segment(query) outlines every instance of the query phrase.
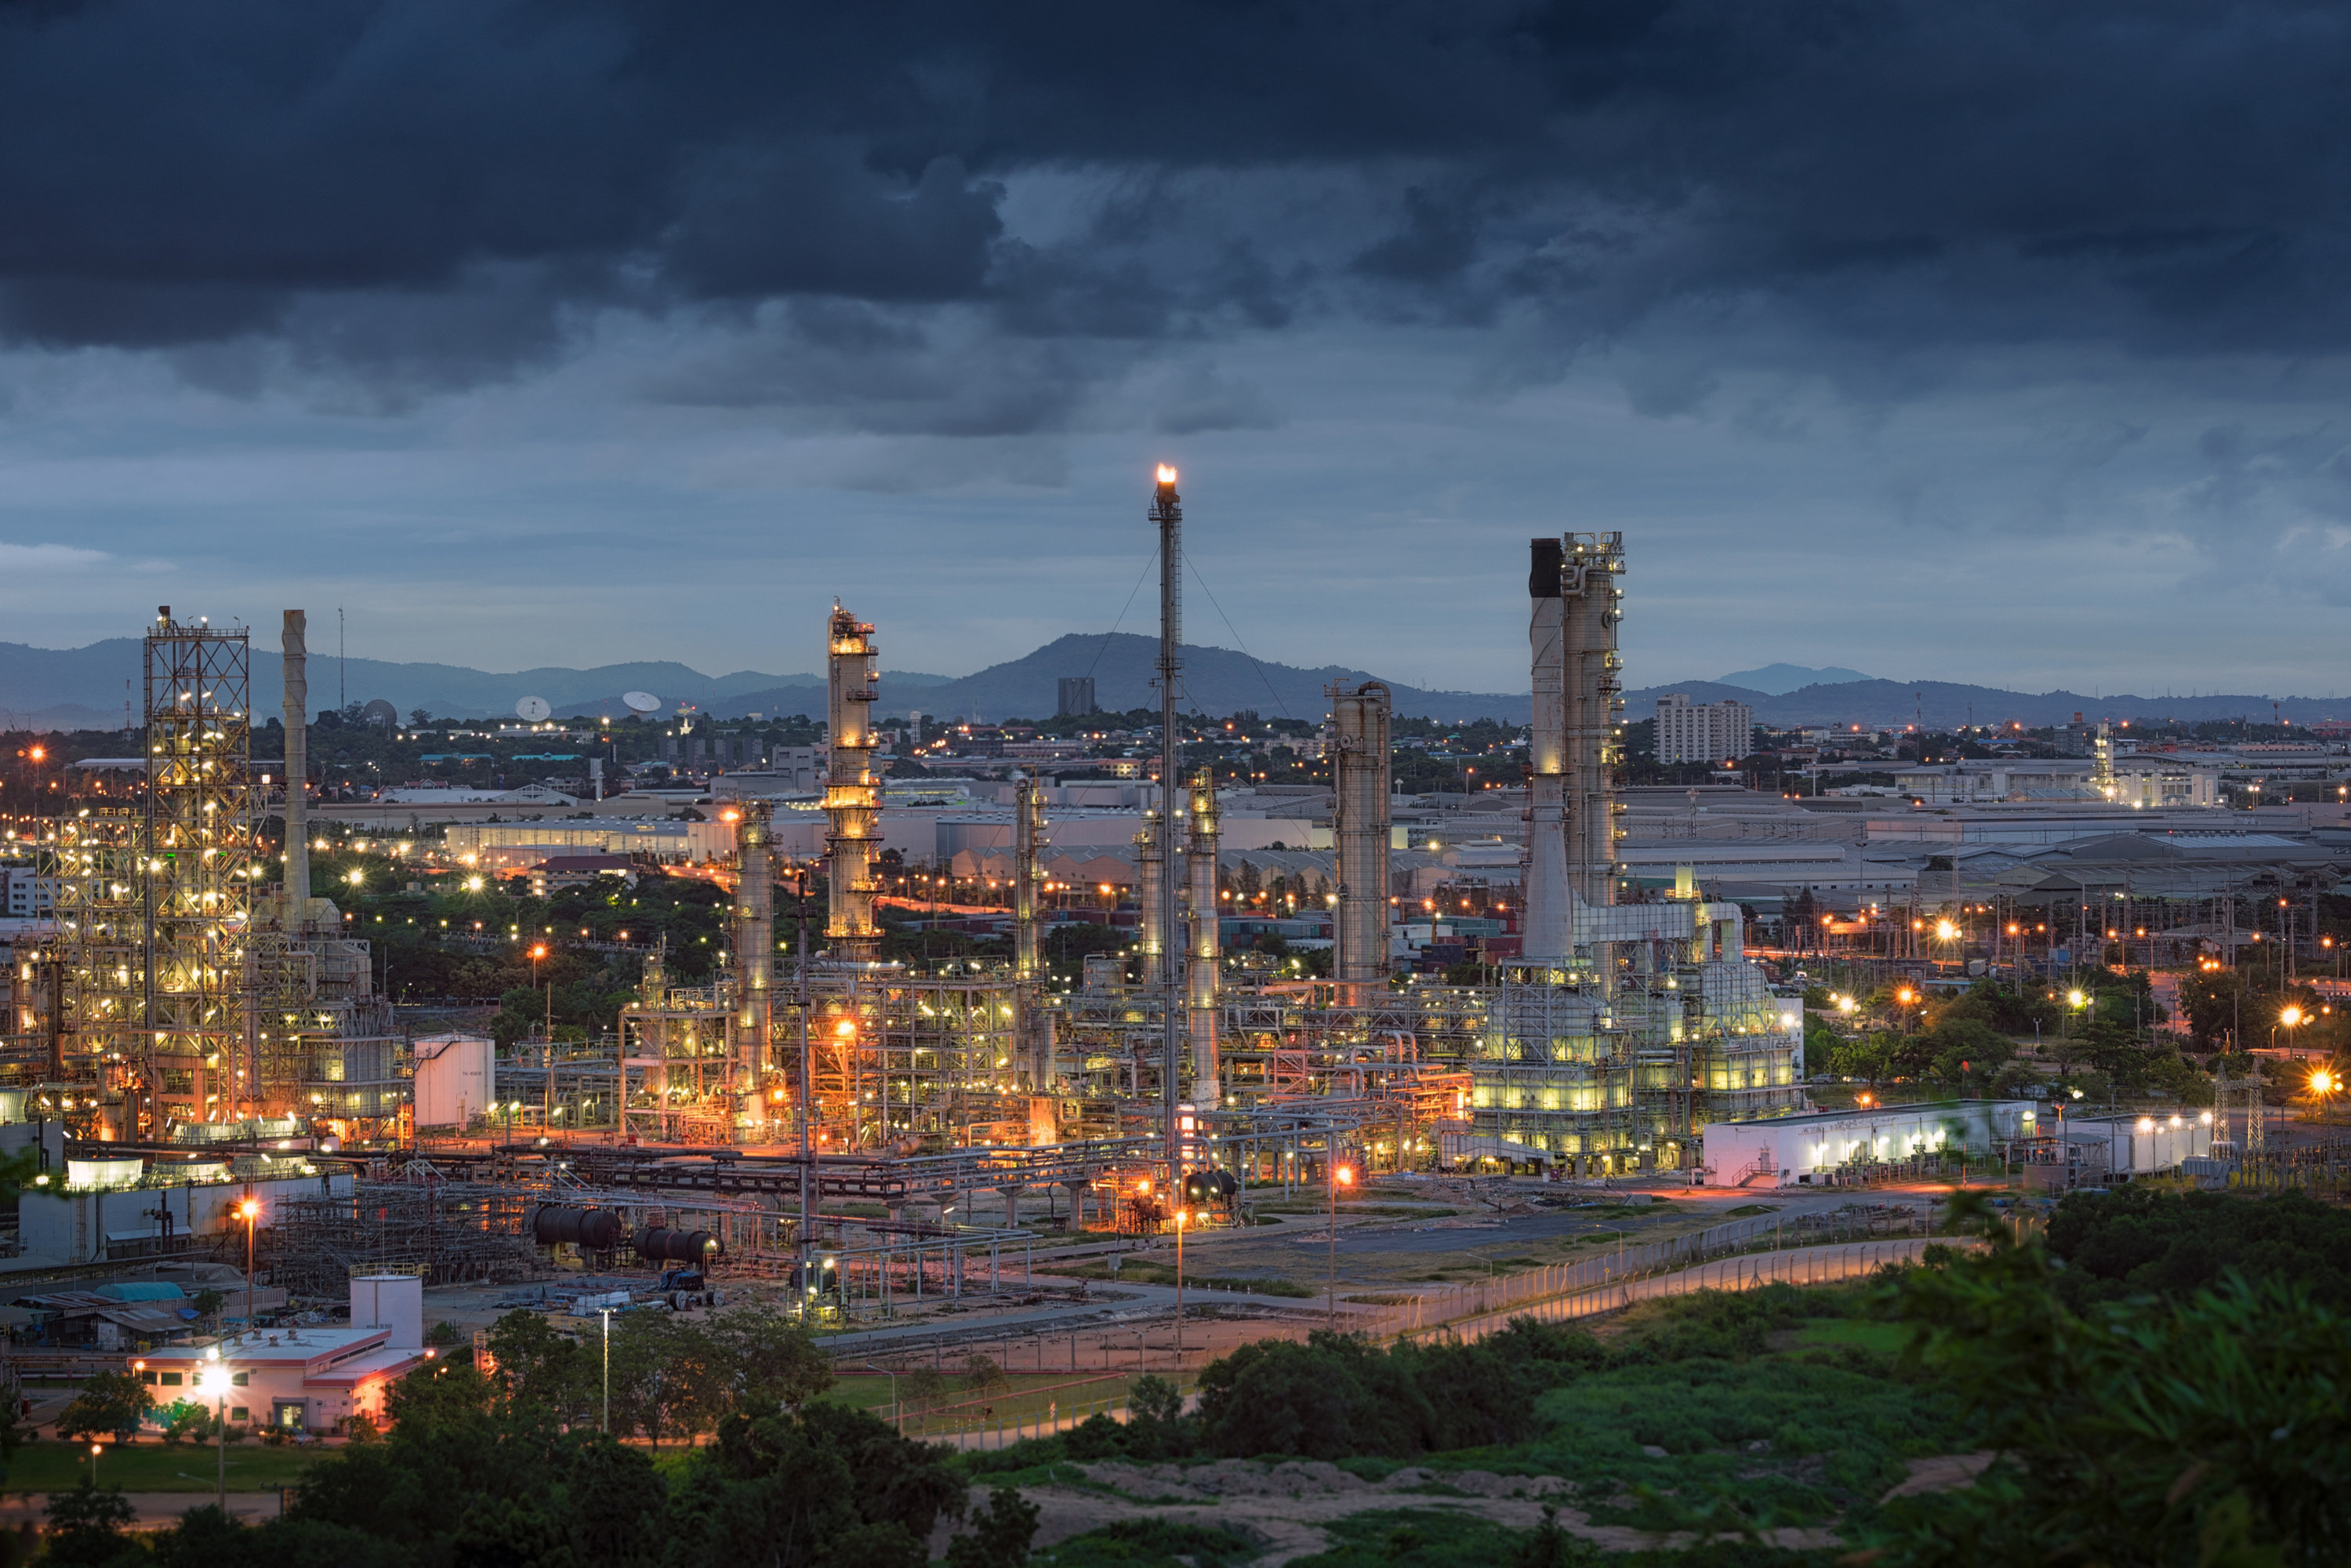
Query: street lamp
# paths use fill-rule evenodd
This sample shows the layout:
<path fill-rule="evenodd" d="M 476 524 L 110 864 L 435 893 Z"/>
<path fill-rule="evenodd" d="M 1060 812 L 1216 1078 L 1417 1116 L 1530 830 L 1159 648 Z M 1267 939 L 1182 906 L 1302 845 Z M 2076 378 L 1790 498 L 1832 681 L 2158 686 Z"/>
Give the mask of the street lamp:
<path fill-rule="evenodd" d="M 210 1392 L 216 1399 L 216 1440 L 218 1490 L 218 1506 L 225 1512 L 225 1397 L 232 1380 L 227 1368 L 221 1363 L 219 1347 L 217 1343 L 206 1348 L 206 1363 L 201 1371 L 198 1381 L 199 1392 Z"/>
<path fill-rule="evenodd" d="M 2342 1087 L 2340 1080 L 2329 1070 L 2322 1068 L 2312 1072 L 2307 1082 L 2309 1092 L 2318 1106 L 2318 1120 L 2325 1121 L 2326 1100 Z"/>
<path fill-rule="evenodd" d="M 601 1310 L 602 1327 L 602 1406 L 601 1429 L 605 1435 L 610 1436 L 610 1343 L 611 1309 L 607 1307 Z"/>
<path fill-rule="evenodd" d="M 867 1369 L 882 1373 L 891 1377 L 892 1401 L 893 1408 L 893 1423 L 899 1435 L 903 1437 L 903 1406 L 899 1403 L 897 1390 L 897 1375 L 894 1371 L 872 1363 L 866 1363 Z"/>
<path fill-rule="evenodd" d="M 1352 1185 L 1353 1178 L 1353 1169 L 1339 1163 L 1334 1156 L 1326 1159 L 1326 1186 L 1329 1206 L 1326 1253 L 1328 1302 L 1327 1309 L 1331 1325 L 1335 1328 L 1335 1213 L 1336 1193 L 1339 1186 Z"/>

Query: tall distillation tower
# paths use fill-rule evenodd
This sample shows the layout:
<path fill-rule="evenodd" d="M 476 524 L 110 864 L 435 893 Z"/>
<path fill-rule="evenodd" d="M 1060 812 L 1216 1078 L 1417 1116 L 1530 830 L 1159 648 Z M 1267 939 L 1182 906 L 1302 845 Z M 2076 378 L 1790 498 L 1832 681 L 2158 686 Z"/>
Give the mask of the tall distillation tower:
<path fill-rule="evenodd" d="M 1390 976 L 1388 941 L 1391 831 L 1391 692 L 1382 682 L 1364 682 L 1350 692 L 1335 683 L 1326 690 L 1332 703 L 1334 739 L 1334 842 L 1337 881 L 1332 974 L 1352 1007 L 1373 1004 Z"/>
<path fill-rule="evenodd" d="M 873 777 L 872 756 L 878 743 L 871 726 L 871 708 L 878 695 L 872 624 L 858 621 L 836 602 L 829 622 L 830 759 L 824 803 L 830 824 L 827 837 L 830 896 L 827 938 L 835 959 L 859 963 L 872 962 L 881 936 L 875 916 L 875 862 L 878 855 L 879 791 Z"/>

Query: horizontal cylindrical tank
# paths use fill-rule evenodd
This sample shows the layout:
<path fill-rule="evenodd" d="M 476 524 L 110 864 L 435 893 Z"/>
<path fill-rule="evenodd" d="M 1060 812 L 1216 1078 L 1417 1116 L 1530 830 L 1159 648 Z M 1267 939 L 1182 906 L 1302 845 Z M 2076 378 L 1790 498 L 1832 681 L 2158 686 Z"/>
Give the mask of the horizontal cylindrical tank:
<path fill-rule="evenodd" d="M 619 1212 L 607 1209 L 584 1209 L 548 1204 L 534 1211 L 532 1222 L 534 1240 L 542 1247 L 568 1243 L 600 1251 L 618 1248 L 627 1238 L 627 1226 Z"/>
<path fill-rule="evenodd" d="M 641 1260 L 699 1263 L 723 1255 L 723 1245 L 717 1238 L 704 1230 L 688 1231 L 658 1228 L 648 1228 L 638 1230 L 632 1244 Z"/>

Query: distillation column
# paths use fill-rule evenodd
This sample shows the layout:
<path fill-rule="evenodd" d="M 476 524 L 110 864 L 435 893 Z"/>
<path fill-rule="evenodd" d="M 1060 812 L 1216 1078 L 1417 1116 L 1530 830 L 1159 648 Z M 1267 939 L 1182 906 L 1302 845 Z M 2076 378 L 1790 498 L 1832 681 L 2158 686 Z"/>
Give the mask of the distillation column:
<path fill-rule="evenodd" d="M 1536 538 L 1531 541 L 1530 598 L 1532 695 L 1530 755 L 1528 862 L 1525 871 L 1522 954 L 1526 959 L 1557 961 L 1567 958 L 1573 938 L 1567 874 L 1562 580 L 1563 550 L 1559 538 Z"/>
<path fill-rule="evenodd" d="M 310 894 L 309 844 L 307 824 L 307 615 L 302 609 L 283 612 L 282 643 L 285 806 L 284 811 L 285 864 L 282 921 L 287 931 L 295 932 L 306 923 Z"/>
<path fill-rule="evenodd" d="M 1015 1070 L 1034 1092 L 1050 1093 L 1057 1073 L 1053 1054 L 1052 1017 L 1041 1004 L 1040 991 L 1046 974 L 1040 945 L 1039 897 L 1044 875 L 1040 861 L 1045 823 L 1043 791 L 1037 780 L 1024 776 L 1016 779 L 1013 889 L 1015 950 Z"/>
<path fill-rule="evenodd" d="M 1187 951 L 1188 1029 L 1191 1052 L 1190 1099 L 1199 1109 L 1214 1109 L 1221 1103 L 1218 1040 L 1220 933 L 1217 883 L 1219 835 L 1213 773 L 1205 767 L 1196 771 L 1191 782 L 1186 852 L 1190 909 L 1190 929 Z"/>
<path fill-rule="evenodd" d="M 833 957 L 858 963 L 872 962 L 881 936 L 874 916 L 875 880 L 880 800 L 871 765 L 877 742 L 871 727 L 871 708 L 878 695 L 872 624 L 859 622 L 836 602 L 829 624 L 830 758 L 824 808 L 828 816 L 829 917 L 826 933 Z"/>
<path fill-rule="evenodd" d="M 729 1063 L 730 1092 L 754 1119 L 765 1119 L 758 1098 L 763 1078 L 772 1058 L 775 952 L 772 801 L 744 799 L 736 805 L 737 885 L 731 940 L 737 981 L 733 1047 Z"/>
<path fill-rule="evenodd" d="M 1137 863 L 1138 949 L 1142 956 L 1142 982 L 1147 985 L 1157 985 L 1165 945 L 1161 904 L 1162 891 L 1167 873 L 1163 818 L 1154 784 L 1145 786 L 1142 829 L 1133 837 Z"/>
<path fill-rule="evenodd" d="M 1615 837 L 1614 773 L 1619 753 L 1615 729 L 1622 712 L 1621 661 L 1617 647 L 1624 563 L 1621 533 L 1567 535 L 1558 591 L 1561 596 L 1561 644 L 1564 651 L 1562 719 L 1567 887 L 1570 906 L 1606 906 L 1615 903 Z"/>
<path fill-rule="evenodd" d="M 1374 1000 L 1364 988 L 1384 988 L 1390 971 L 1388 937 L 1390 868 L 1391 692 L 1383 683 L 1366 682 L 1349 693 L 1334 683 L 1330 688 L 1336 749 L 1334 763 L 1334 842 L 1337 876 L 1333 978 L 1347 988 L 1343 998 L 1349 1006 L 1364 1006 Z"/>

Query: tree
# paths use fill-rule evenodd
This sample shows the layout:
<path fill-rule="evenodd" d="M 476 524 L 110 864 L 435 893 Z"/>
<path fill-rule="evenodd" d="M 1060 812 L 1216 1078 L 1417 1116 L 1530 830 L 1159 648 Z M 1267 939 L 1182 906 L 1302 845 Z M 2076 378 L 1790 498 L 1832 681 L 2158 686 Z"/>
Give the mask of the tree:
<path fill-rule="evenodd" d="M 432 717 L 430 710 L 422 706 L 411 709 L 409 716 L 413 727 L 423 727 L 430 724 Z"/>
<path fill-rule="evenodd" d="M 120 1490 L 99 1491 L 86 1479 L 74 1490 L 51 1493 L 45 1510 L 49 1535 L 43 1561 L 61 1568 L 119 1568 L 141 1562 L 147 1554 L 136 1542 L 125 1538 L 122 1531 L 134 1519 L 134 1510 Z"/>
<path fill-rule="evenodd" d="M 176 1445 L 183 1441 L 202 1442 L 213 1437 L 214 1410 L 199 1401 L 179 1399 L 161 1411 L 163 1440 L 168 1445 Z"/>
<path fill-rule="evenodd" d="M 486 1341 L 497 1372 L 516 1400 L 532 1405 L 559 1416 L 567 1416 L 584 1402 L 598 1375 L 580 1343 L 555 1331 L 539 1313 L 517 1309 L 497 1319 L 489 1331 Z"/>
<path fill-rule="evenodd" d="M 987 1508 L 974 1520 L 971 1531 L 950 1538 L 945 1558 L 947 1568 L 1025 1568 L 1038 1524 L 1040 1510 L 1012 1488 L 999 1487 L 993 1490 Z"/>
<path fill-rule="evenodd" d="M 2000 1458 L 1971 1487 L 1939 1497 L 1899 1500 L 1887 1510 L 1897 1532 L 1881 1543 L 1885 1564 L 1951 1565 L 1996 1562 L 2311 1565 L 2351 1560 L 2351 1490 L 2343 1486 L 2342 1456 L 2351 1449 L 2351 1413 L 2338 1393 L 2351 1379 L 2351 1324 L 2298 1283 L 2228 1277 L 2216 1288 L 2165 1301 L 2112 1301 L 2076 1315 L 2058 1297 L 2047 1253 L 2036 1244 L 2018 1245 L 1974 1194 L 1953 1203 L 1954 1221 L 1984 1231 L 1984 1249 L 1976 1255 L 1938 1254 L 1886 1286 L 1889 1301 L 1918 1331 L 1912 1354 L 1964 1397 Z"/>
<path fill-rule="evenodd" d="M 835 1382 L 830 1357 L 821 1352 L 809 1326 L 763 1305 L 732 1310 L 710 1321 L 702 1331 L 716 1350 L 719 1364 L 729 1371 L 731 1404 L 738 1410 L 767 1402 L 794 1409 L 824 1393 Z"/>
<path fill-rule="evenodd" d="M 620 1315 L 611 1333 L 611 1405 L 616 1429 L 643 1432 L 657 1449 L 664 1435 L 690 1435 L 705 1429 L 726 1407 L 729 1381 L 722 1354 L 707 1334 L 679 1319 L 660 1312 L 634 1312 Z"/>
<path fill-rule="evenodd" d="M 89 1378 L 57 1420 L 57 1436 L 69 1440 L 91 1435 L 110 1435 L 123 1442 L 129 1442 L 153 1403 L 150 1392 L 135 1375 L 127 1372 L 102 1372 Z"/>

